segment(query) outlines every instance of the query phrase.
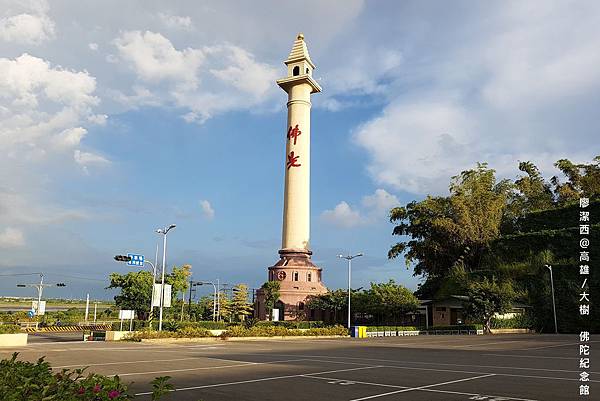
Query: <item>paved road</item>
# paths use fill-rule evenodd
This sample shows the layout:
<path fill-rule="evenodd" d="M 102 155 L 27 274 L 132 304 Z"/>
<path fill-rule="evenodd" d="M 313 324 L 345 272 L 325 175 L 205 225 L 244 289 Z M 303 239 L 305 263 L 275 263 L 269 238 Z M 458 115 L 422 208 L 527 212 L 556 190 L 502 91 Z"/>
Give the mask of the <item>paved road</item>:
<path fill-rule="evenodd" d="M 431 336 L 360 339 L 309 339 L 297 341 L 284 340 L 150 345 L 137 343 L 54 343 L 32 344 L 21 352 L 21 357 L 34 360 L 45 354 L 56 370 L 90 365 L 91 370 L 105 374 L 118 374 L 125 382 L 132 382 L 131 391 L 140 395 L 140 400 L 150 400 L 148 383 L 155 377 L 169 375 L 178 390 L 164 399 L 181 401 L 258 400 L 360 401 L 365 400 L 445 401 L 464 400 L 525 401 L 529 400 L 568 401 L 578 400 L 579 376 L 578 337 L 562 335 L 501 335 L 495 336 Z M 592 401 L 600 392 L 600 371 L 591 372 Z M 0 350 L 1 357 L 9 356 L 14 350 Z"/>
<path fill-rule="evenodd" d="M 78 341 L 81 342 L 83 337 L 83 332 L 39 332 L 35 333 L 30 333 L 28 337 L 28 342 L 31 344 L 43 343 L 62 342 L 74 342 Z"/>

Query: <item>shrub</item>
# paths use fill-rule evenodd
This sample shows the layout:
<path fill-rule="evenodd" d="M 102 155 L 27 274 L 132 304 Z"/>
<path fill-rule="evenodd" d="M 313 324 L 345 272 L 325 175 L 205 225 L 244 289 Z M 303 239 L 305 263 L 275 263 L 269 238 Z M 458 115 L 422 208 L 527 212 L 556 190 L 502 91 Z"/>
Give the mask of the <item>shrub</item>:
<path fill-rule="evenodd" d="M 313 336 L 336 335 L 348 335 L 348 332 L 346 328 L 342 326 L 335 326 L 323 328 L 315 328 L 303 330 L 297 329 L 290 329 L 278 326 L 256 326 L 249 328 L 242 326 L 233 326 L 221 335 L 223 338 L 232 337 L 262 337 L 285 336 Z"/>
<path fill-rule="evenodd" d="M 175 331 L 167 331 L 145 330 L 137 331 L 131 334 L 127 339 L 135 341 L 140 341 L 143 339 L 176 338 L 190 338 L 207 337 L 211 337 L 212 335 L 209 330 L 199 327 L 196 328 L 192 327 L 185 327 Z"/>
<path fill-rule="evenodd" d="M 502 319 L 492 318 L 491 323 L 491 327 L 494 329 L 502 329 L 506 328 L 508 329 L 513 328 L 517 329 L 526 328 L 532 328 L 534 325 L 533 319 L 529 316 L 525 314 L 520 314 L 522 315 L 517 315 L 512 318 L 506 319 Z"/>
<path fill-rule="evenodd" d="M 45 400 L 76 401 L 93 401 L 104 400 L 113 401 L 132 400 L 133 396 L 128 394 L 126 385 L 121 382 L 118 376 L 110 377 L 93 373 L 84 374 L 85 369 L 78 369 L 72 370 L 64 369 L 60 372 L 53 373 L 50 364 L 41 358 L 35 363 L 24 361 L 17 361 L 18 353 L 14 353 L 11 359 L 3 359 L 0 363 L 0 399 L 4 401 Z M 157 400 L 174 387 L 169 382 L 169 376 L 155 378 L 151 383 L 153 388 L 152 400 Z"/>
<path fill-rule="evenodd" d="M 291 329 L 305 329 L 325 327 L 327 326 L 321 321 L 261 321 L 256 323 L 256 326 L 260 326 L 263 327 L 268 326 L 272 326 L 283 327 Z"/>
<path fill-rule="evenodd" d="M 200 321 L 196 322 L 183 322 L 181 325 L 182 328 L 190 327 L 195 328 L 203 328 L 209 330 L 223 330 L 227 328 L 227 323 L 220 321 L 222 322 L 212 321 Z"/>
<path fill-rule="evenodd" d="M 0 327 L 0 334 L 12 334 L 19 333 L 22 331 L 21 330 L 20 326 L 12 324 L 1 324 Z"/>

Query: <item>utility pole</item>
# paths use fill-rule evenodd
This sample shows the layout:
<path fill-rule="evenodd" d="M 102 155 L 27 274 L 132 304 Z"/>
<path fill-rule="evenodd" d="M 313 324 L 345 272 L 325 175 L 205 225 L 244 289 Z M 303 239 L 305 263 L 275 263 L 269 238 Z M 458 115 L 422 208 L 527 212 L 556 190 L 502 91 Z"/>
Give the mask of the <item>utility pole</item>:
<path fill-rule="evenodd" d="M 59 287 L 63 287 L 67 286 L 63 283 L 51 284 L 44 284 L 44 274 L 40 272 L 40 280 L 39 284 L 17 284 L 17 287 L 29 287 L 37 289 L 37 307 L 35 311 L 35 315 L 38 316 L 40 315 L 40 311 L 43 292 L 44 287 L 50 287 L 55 286 Z"/>

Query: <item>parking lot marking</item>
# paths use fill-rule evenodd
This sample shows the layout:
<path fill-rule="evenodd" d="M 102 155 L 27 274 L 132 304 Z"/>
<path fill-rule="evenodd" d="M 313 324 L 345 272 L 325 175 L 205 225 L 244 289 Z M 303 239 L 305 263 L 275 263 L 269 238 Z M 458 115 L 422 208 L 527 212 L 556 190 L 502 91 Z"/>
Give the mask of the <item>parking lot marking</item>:
<path fill-rule="evenodd" d="M 209 357 L 189 357 L 187 358 L 164 359 L 144 360 L 131 361 L 109 362 L 103 363 L 85 364 L 65 365 L 52 367 L 52 369 L 57 369 L 77 367 L 81 367 L 86 366 L 86 367 L 99 366 L 120 365 L 140 363 L 166 362 L 170 362 L 190 360 L 197 360 L 200 358 L 207 358 Z M 216 358 L 209 358 L 211 359 L 218 359 Z M 243 362 L 241 361 L 234 361 L 237 362 Z"/>
<path fill-rule="evenodd" d="M 430 388 L 423 388 L 417 390 L 419 391 L 434 392 L 438 393 L 453 394 L 469 396 L 475 396 L 484 397 L 492 399 L 497 398 L 501 398 L 505 400 L 524 401 L 536 401 L 536 400 L 503 396 L 495 395 L 490 395 L 477 393 L 457 392 L 459 391 L 442 390 Z M 392 385 L 388 384 L 367 382 L 361 381 L 357 381 L 353 380 L 352 382 L 356 384 L 370 385 L 375 386 L 402 389 L 408 389 L 411 388 L 406 386 Z M 329 380 L 336 380 L 335 378 L 327 377 L 315 376 L 311 376 L 303 375 L 303 377 L 314 379 Z"/>
<path fill-rule="evenodd" d="M 118 376 L 129 376 L 140 375 L 155 374 L 172 373 L 189 371 L 193 371 L 215 369 L 219 369 L 239 367 L 252 366 L 270 364 L 291 362 L 298 361 L 304 361 L 307 359 L 303 358 L 304 359 L 293 359 L 276 361 L 262 362 L 243 362 L 236 364 L 205 367 L 190 368 L 167 370 L 160 371 L 140 372 L 131 373 L 115 374 Z"/>
<path fill-rule="evenodd" d="M 352 401 L 361 401 L 400 393 L 425 389 L 433 387 L 441 386 L 455 383 L 462 382 L 484 378 L 488 377 L 495 376 L 495 374 L 485 374 L 487 375 L 482 375 L 450 381 L 412 388 L 403 389 L 391 392 L 384 393 L 371 396 L 364 397 L 351 400 Z"/>
<path fill-rule="evenodd" d="M 577 357 L 565 357 L 547 356 L 525 355 L 500 354 L 494 353 L 485 353 L 481 355 L 484 355 L 489 356 L 506 357 L 527 358 L 548 359 L 556 359 L 575 360 L 579 360 L 579 358 Z"/>
<path fill-rule="evenodd" d="M 403 363 L 408 364 L 418 364 L 442 366 L 459 367 L 486 368 L 534 371 L 553 372 L 575 373 L 579 373 L 579 371 L 575 370 L 551 369 L 507 366 L 483 365 L 459 364 L 436 362 L 405 361 L 393 360 L 388 359 L 368 358 L 342 357 L 319 355 L 302 355 L 306 358 L 317 358 L 315 359 L 323 358 L 363 360 L 381 362 Z M 298 356 L 293 354 L 275 354 L 279 356 Z M 590 371 L 587 373 L 592 373 L 596 374 L 600 373 L 596 371 Z M 392 365 L 396 367 L 400 367 L 402 366 Z"/>
<path fill-rule="evenodd" d="M 457 348 L 458 347 L 464 347 L 466 348 L 483 346 L 490 345 L 503 344 L 521 342 L 528 342 L 525 340 L 513 340 L 511 341 L 502 341 L 483 343 L 476 344 L 456 345 L 449 345 L 449 347 Z"/>
<path fill-rule="evenodd" d="M 546 346 L 527 348 L 523 348 L 513 349 L 513 351 L 530 350 L 535 350 L 551 348 L 559 347 L 572 346 L 579 345 L 579 343 L 560 343 L 562 344 L 558 344 Z M 590 343 L 600 342 L 600 341 L 587 341 Z"/>
<path fill-rule="evenodd" d="M 481 374 L 481 373 L 492 374 L 498 376 L 528 378 L 551 380 L 580 381 L 576 378 L 553 377 L 534 375 L 515 374 L 505 373 L 498 373 L 474 371 L 450 369 L 430 368 L 409 366 L 391 365 L 380 365 L 383 367 L 397 369 L 417 370 L 456 373 Z M 320 359 L 307 356 L 307 360 L 311 360 L 321 362 L 328 362 L 346 364 L 359 364 L 361 363 L 353 362 L 332 361 L 324 359 Z M 364 358 L 338 357 L 322 356 L 322 358 L 341 358 L 356 359 L 395 362 L 393 361 L 384 359 Z M 502 367 L 508 369 L 542 370 L 549 370 L 547 369 L 529 368 L 507 367 Z M 419 362 L 407 362 L 410 363 L 418 363 L 435 364 L 437 363 Z M 456 365 L 459 366 L 470 366 L 477 367 L 483 365 Z M 591 382 L 600 382 L 600 380 L 588 380 Z M 440 363 L 440 365 L 452 365 L 454 364 Z M 578 372 L 576 371 L 563 371 L 569 373 Z M 285 356 L 285 354 L 277 354 L 280 356 Z M 597 372 L 588 372 L 596 374 Z"/>
<path fill-rule="evenodd" d="M 278 376 L 247 380 L 232 382 L 220 383 L 205 385 L 188 387 L 178 388 L 170 391 L 174 392 L 185 391 L 207 388 L 230 386 L 244 384 L 266 381 L 276 380 L 299 377 L 306 375 L 326 374 L 358 370 L 378 368 L 381 366 L 368 366 L 366 367 L 361 367 L 345 369 L 325 371 L 312 373 Z M 149 395 L 153 392 L 143 392 L 141 393 L 136 393 L 135 396 Z"/>

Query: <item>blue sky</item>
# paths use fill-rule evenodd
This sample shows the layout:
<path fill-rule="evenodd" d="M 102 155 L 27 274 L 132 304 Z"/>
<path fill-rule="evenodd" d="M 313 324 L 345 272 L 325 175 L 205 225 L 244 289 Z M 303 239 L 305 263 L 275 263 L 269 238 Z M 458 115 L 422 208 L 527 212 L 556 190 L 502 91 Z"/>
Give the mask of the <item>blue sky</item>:
<path fill-rule="evenodd" d="M 598 43 L 600 36 L 600 7 L 595 3 L 543 2 L 399 2 L 327 1 L 242 3 L 238 2 L 123 2 L 5 1 L 0 1 L 0 145 L 0 274 L 44 271 L 49 282 L 67 282 L 67 288 L 47 290 L 47 296 L 107 298 L 107 273 L 128 270 L 112 261 L 112 255 L 129 251 L 153 257 L 158 238 L 153 229 L 176 222 L 177 228 L 169 235 L 168 264 L 192 264 L 195 278 L 259 286 L 266 278 L 266 268 L 276 262 L 281 237 L 286 109 L 286 95 L 274 82 L 286 74 L 283 63 L 297 33 L 303 31 L 324 93 L 313 96 L 312 129 L 312 247 L 315 261 L 325 269 L 324 280 L 331 289 L 345 286 L 346 267 L 335 255 L 362 250 L 367 256 L 356 261 L 353 274 L 355 287 L 392 278 L 414 289 L 418 281 L 401 261 L 388 261 L 385 254 L 394 240 L 386 214 L 390 207 L 432 194 L 444 194 L 450 177 L 485 160 L 503 177 L 516 177 L 518 160 L 533 160 L 547 177 L 557 174 L 552 162 L 564 157 L 580 162 L 590 161 L 600 150 L 597 132 L 600 78 Z M 16 287 L 17 279 L 4 276 L 0 283 L 2 295 L 32 295 Z"/>

